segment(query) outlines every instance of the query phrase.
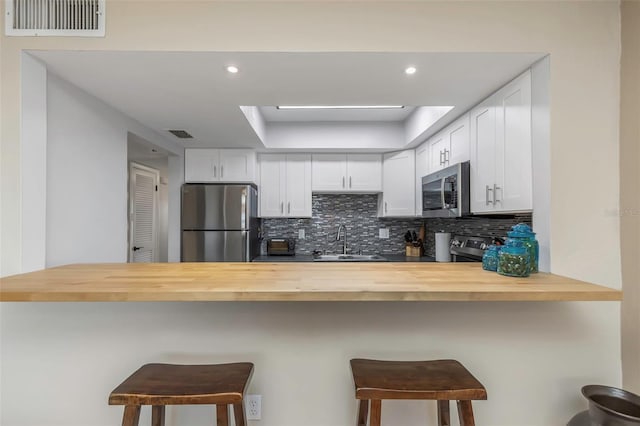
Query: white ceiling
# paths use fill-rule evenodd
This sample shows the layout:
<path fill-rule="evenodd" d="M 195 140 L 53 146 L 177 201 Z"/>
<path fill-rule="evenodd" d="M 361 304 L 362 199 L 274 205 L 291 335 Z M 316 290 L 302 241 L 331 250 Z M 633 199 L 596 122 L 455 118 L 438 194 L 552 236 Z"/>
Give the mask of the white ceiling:
<path fill-rule="evenodd" d="M 130 161 L 150 160 L 154 160 L 166 158 L 169 156 L 169 152 L 132 133 L 128 133 L 127 138 L 127 156 Z"/>
<path fill-rule="evenodd" d="M 97 97 L 147 126 L 188 147 L 240 147 L 265 148 L 238 106 L 243 105 L 267 106 L 284 105 L 395 105 L 417 106 L 448 105 L 455 107 L 443 120 L 456 117 L 545 55 L 537 53 L 292 53 L 204 52 L 30 51 L 33 55 L 44 61 L 49 70 Z M 167 133 L 166 129 L 186 129 L 195 139 L 180 140 Z M 225 67 L 230 64 L 238 65 L 240 72 L 234 75 L 226 72 Z M 404 70 L 410 64 L 419 70 L 412 76 L 405 75 Z M 322 120 L 321 116 L 311 117 L 307 120 Z M 362 115 L 354 115 L 359 120 L 366 120 Z M 393 120 L 405 119 L 400 116 Z"/>

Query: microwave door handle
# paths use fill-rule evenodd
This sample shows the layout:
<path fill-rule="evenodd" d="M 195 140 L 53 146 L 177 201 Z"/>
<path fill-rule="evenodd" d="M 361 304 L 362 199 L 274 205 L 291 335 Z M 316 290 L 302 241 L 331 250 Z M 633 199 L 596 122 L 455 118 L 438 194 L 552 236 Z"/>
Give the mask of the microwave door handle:
<path fill-rule="evenodd" d="M 442 208 L 447 208 L 446 204 L 445 203 L 445 178 L 442 178 L 441 183 L 441 191 L 440 189 L 441 194 L 441 198 Z"/>

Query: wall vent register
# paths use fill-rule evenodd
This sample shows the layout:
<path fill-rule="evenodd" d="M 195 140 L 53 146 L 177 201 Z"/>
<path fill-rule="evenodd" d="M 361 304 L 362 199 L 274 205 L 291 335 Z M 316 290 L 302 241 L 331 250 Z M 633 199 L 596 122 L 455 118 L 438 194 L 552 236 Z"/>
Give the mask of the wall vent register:
<path fill-rule="evenodd" d="M 5 0 L 5 35 L 10 36 L 62 36 L 103 37 L 105 33 L 105 0 Z"/>

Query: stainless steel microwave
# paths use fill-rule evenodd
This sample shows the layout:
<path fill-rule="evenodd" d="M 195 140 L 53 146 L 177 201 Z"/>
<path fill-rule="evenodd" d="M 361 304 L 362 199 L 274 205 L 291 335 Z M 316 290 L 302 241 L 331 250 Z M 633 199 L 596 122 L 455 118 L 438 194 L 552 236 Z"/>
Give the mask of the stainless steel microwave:
<path fill-rule="evenodd" d="M 470 214 L 470 167 L 469 162 L 463 162 L 451 166 L 434 173 L 427 175 L 422 178 L 422 217 L 458 217 L 465 216 Z"/>

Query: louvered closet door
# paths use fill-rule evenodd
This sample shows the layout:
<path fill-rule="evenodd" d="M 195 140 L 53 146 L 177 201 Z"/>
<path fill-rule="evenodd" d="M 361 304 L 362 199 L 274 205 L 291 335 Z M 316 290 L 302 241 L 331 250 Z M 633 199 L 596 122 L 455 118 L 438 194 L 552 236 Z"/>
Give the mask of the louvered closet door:
<path fill-rule="evenodd" d="M 159 173 L 152 169 L 132 164 L 130 170 L 130 237 L 129 258 L 130 262 L 139 263 L 156 261 L 156 222 L 157 200 L 157 185 L 159 178 Z"/>

